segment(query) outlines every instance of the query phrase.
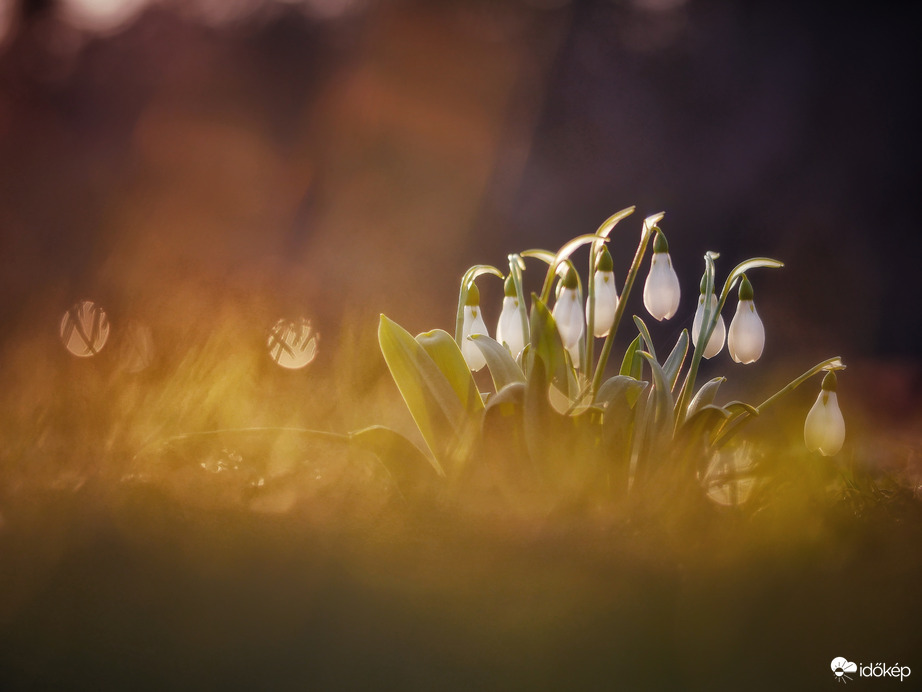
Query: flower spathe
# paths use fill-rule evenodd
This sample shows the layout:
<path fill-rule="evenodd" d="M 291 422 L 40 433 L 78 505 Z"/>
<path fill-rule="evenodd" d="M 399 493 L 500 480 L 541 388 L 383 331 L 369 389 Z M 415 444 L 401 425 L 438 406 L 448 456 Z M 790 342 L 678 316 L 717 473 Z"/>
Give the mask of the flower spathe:
<path fill-rule="evenodd" d="M 722 350 L 726 336 L 726 327 L 722 316 L 718 314 L 716 323 L 709 340 L 702 354 L 704 358 L 709 359 L 716 355 Z M 699 297 L 698 306 L 693 320 L 692 333 L 692 340 L 694 345 L 697 346 L 703 322 L 705 307 L 705 297 L 702 293 Z M 710 295 L 710 309 L 712 317 L 717 310 L 718 304 L 716 296 L 712 292 Z"/>
<path fill-rule="evenodd" d="M 816 401 L 806 417 L 804 429 L 804 438 L 806 446 L 809 451 L 818 451 L 825 456 L 835 455 L 843 446 L 845 435 L 845 423 L 837 401 L 836 384 L 836 376 L 832 370 L 824 378 L 821 391 Z"/>
<path fill-rule="evenodd" d="M 496 335 L 497 342 L 508 347 L 514 358 L 523 350 L 526 342 L 521 311 L 513 280 L 510 274 L 506 279 L 504 285 L 504 298 L 501 313 L 497 324 Z"/>
<path fill-rule="evenodd" d="M 750 364 L 758 360 L 764 350 L 765 332 L 763 324 L 754 306 L 752 288 L 746 276 L 743 275 L 736 312 L 730 324 L 728 335 L 728 349 L 732 359 L 737 363 Z"/>
<path fill-rule="evenodd" d="M 570 354 L 575 367 L 579 367 L 579 342 L 584 333 L 584 315 L 579 293 L 576 275 L 574 270 L 570 268 L 562 282 L 552 314 L 563 344 Z"/>
<path fill-rule="evenodd" d="M 665 237 L 661 231 L 657 230 L 650 270 L 644 284 L 643 300 L 645 307 L 651 316 L 660 321 L 671 318 L 677 311 L 680 299 L 680 287 L 677 275 L 672 265 Z"/>
<path fill-rule="evenodd" d="M 607 336 L 613 325 L 619 301 L 611 257 L 607 249 L 603 247 L 601 252 L 597 269 L 593 277 L 594 311 L 593 333 L 595 337 L 603 337 Z M 588 319 L 591 299 L 587 298 L 586 314 Z"/>
<path fill-rule="evenodd" d="M 469 337 L 479 334 L 484 335 L 489 334 L 480 309 L 479 300 L 479 291 L 473 283 L 469 289 L 466 302 L 463 308 L 463 318 L 461 342 L 461 350 L 466 362 L 472 371 L 478 371 L 486 365 L 486 361 L 480 349 Z"/>

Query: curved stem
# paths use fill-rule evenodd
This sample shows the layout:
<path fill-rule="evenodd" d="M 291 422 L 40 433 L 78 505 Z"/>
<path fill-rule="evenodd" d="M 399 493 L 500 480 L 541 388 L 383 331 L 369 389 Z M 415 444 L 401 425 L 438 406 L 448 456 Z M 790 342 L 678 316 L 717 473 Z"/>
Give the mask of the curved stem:
<path fill-rule="evenodd" d="M 613 324 L 604 342 L 592 381 L 592 396 L 595 397 L 601 385 L 607 363 L 619 325 L 625 311 L 628 299 L 654 229 L 657 223 L 666 215 L 662 212 L 648 217 L 644 221 L 641 238 L 627 276 L 615 314 Z"/>

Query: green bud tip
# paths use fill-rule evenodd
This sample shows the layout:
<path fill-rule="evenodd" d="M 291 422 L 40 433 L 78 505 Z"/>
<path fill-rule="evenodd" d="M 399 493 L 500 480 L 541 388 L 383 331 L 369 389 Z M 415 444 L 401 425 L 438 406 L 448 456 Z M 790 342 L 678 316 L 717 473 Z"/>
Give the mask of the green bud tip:
<path fill-rule="evenodd" d="M 706 290 L 706 285 L 707 283 L 706 278 L 706 274 L 702 276 L 699 286 L 699 290 L 700 294 L 704 294 Z"/>
<path fill-rule="evenodd" d="M 745 274 L 743 273 L 739 291 L 739 300 L 742 301 L 746 300 L 751 301 L 753 300 L 754 294 L 751 284 Z"/>
<path fill-rule="evenodd" d="M 504 297 L 516 297 L 516 291 L 514 281 L 511 272 L 507 276 L 504 281 Z"/>
<path fill-rule="evenodd" d="M 654 241 L 654 253 L 668 253 L 669 251 L 668 243 L 664 234 L 657 226 L 656 229 L 656 233 Z"/>
<path fill-rule="evenodd" d="M 830 369 L 825 376 L 822 383 L 822 390 L 826 391 L 835 392 L 837 388 L 837 379 L 834 371 Z"/>
<path fill-rule="evenodd" d="M 613 272 L 613 262 L 609 251 L 606 246 L 603 245 L 596 266 L 597 271 L 604 272 Z"/>
<path fill-rule="evenodd" d="M 576 289 L 578 286 L 578 278 L 575 270 L 572 265 L 569 265 L 566 273 L 561 280 L 562 285 L 566 288 L 571 289 Z"/>
<path fill-rule="evenodd" d="M 475 283 L 472 282 L 469 287 L 468 290 L 465 303 L 467 306 L 471 306 L 475 307 L 480 305 L 480 293 Z"/>

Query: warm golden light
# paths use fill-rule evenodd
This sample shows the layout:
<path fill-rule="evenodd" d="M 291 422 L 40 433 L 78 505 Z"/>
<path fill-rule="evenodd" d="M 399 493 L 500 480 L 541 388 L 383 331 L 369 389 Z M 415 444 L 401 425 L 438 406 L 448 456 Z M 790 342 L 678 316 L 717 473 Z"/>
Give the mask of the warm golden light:
<path fill-rule="evenodd" d="M 302 317 L 298 323 L 290 322 L 284 319 L 279 320 L 271 330 L 267 343 L 270 357 L 280 366 L 287 369 L 301 369 L 313 361 L 317 353 L 319 334 L 313 331 L 310 321 Z"/>
<path fill-rule="evenodd" d="M 110 329 L 108 318 L 104 310 L 93 302 L 88 300 L 84 300 L 77 303 L 62 316 L 59 333 L 62 341 L 69 352 L 78 357 L 90 357 L 98 353 L 104 346 L 108 338 Z"/>

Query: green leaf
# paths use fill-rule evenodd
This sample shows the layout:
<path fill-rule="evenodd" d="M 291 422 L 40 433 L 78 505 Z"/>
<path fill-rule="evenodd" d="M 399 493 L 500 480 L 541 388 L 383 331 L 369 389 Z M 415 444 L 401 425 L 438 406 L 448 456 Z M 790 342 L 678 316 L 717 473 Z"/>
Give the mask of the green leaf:
<path fill-rule="evenodd" d="M 530 320 L 530 336 L 529 340 L 534 354 L 542 362 L 545 369 L 545 376 L 549 383 L 557 385 L 561 391 L 570 391 L 570 368 L 567 354 L 562 342 L 554 318 L 541 299 L 532 293 L 532 308 Z"/>
<path fill-rule="evenodd" d="M 678 380 L 678 377 L 687 355 L 689 343 L 689 334 L 687 328 L 683 330 L 673 349 L 663 365 L 663 369 L 672 389 L 674 389 Z"/>
<path fill-rule="evenodd" d="M 515 382 L 524 383 L 526 379 L 524 374 L 515 361 L 507 348 L 501 345 L 489 336 L 477 334 L 471 337 L 472 341 L 481 350 L 491 374 L 497 393 L 507 385 Z"/>
<path fill-rule="evenodd" d="M 612 377 L 604 382 L 601 386 L 596 396 L 595 403 L 604 405 L 608 405 L 615 400 L 624 400 L 630 408 L 634 407 L 641 394 L 649 384 L 647 381 L 639 381 L 631 377 L 620 375 Z"/>
<path fill-rule="evenodd" d="M 475 413 L 483 409 L 483 403 L 469 367 L 466 362 L 460 349 L 452 337 L 443 330 L 437 329 L 417 335 L 416 340 L 434 361 L 453 389 L 467 412 Z"/>
<path fill-rule="evenodd" d="M 413 488 L 426 481 L 434 471 L 438 476 L 444 477 L 444 473 L 439 465 L 426 455 L 414 444 L 404 436 L 389 428 L 382 426 L 373 426 L 348 434 L 350 442 L 376 455 L 386 467 L 401 489 Z"/>
<path fill-rule="evenodd" d="M 456 459 L 462 450 L 457 446 L 466 417 L 465 408 L 452 386 L 439 367 L 426 351 L 407 331 L 385 316 L 381 315 L 378 334 L 380 348 L 393 378 L 418 428 L 435 459 L 435 465 L 443 473 L 442 460 Z"/>
<path fill-rule="evenodd" d="M 662 368 L 651 353 L 640 351 L 640 356 L 646 359 L 650 365 L 653 375 L 657 421 L 664 429 L 667 424 L 670 432 L 674 424 L 674 402 L 671 391 L 671 386 Z"/>
<path fill-rule="evenodd" d="M 646 349 L 652 356 L 654 360 L 657 360 L 655 349 L 648 328 L 640 317 L 634 314 L 633 319 L 646 345 Z"/>
<path fill-rule="evenodd" d="M 687 418 L 691 417 L 699 410 L 705 406 L 712 404 L 716 396 L 717 391 L 720 385 L 727 380 L 725 377 L 715 377 L 703 385 L 696 394 L 689 405 L 687 414 Z"/>
<path fill-rule="evenodd" d="M 642 336 L 639 334 L 628 347 L 625 353 L 620 370 L 620 375 L 632 377 L 633 379 L 640 380 L 642 373 L 642 360 L 638 354 L 641 349 Z"/>

